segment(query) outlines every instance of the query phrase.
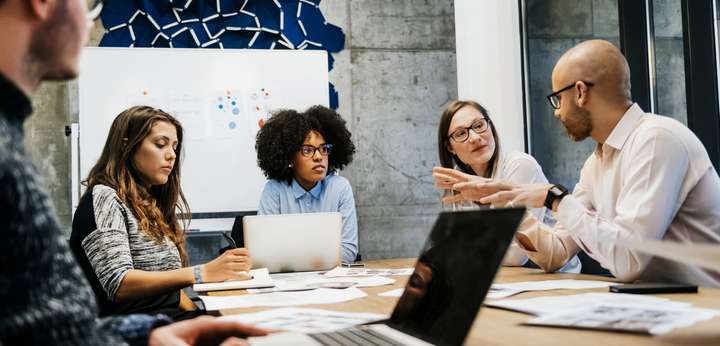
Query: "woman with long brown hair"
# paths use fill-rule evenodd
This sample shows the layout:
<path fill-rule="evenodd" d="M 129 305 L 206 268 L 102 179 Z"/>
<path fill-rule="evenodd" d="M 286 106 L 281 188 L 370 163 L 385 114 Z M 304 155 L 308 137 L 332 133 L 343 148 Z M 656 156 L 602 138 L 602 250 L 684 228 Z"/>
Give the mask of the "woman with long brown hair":
<path fill-rule="evenodd" d="M 451 191 L 454 184 L 470 181 L 496 179 L 518 184 L 548 182 L 541 168 L 533 157 L 523 152 L 501 152 L 498 133 L 486 109 L 478 103 L 473 101 L 458 100 L 450 103 L 442 113 L 438 129 L 438 150 L 441 167 L 434 167 L 433 172 L 436 188 Z M 510 266 L 523 266 L 528 260 L 527 253 L 514 241 L 506 255 L 503 264 Z M 552 223 L 554 220 L 546 214 L 545 208 L 536 208 L 529 210 L 537 219 Z M 560 271 L 580 272 L 580 260 L 576 256 Z"/>
<path fill-rule="evenodd" d="M 71 239 L 71 247 L 94 290 L 102 315 L 134 313 L 164 313 L 180 320 L 197 314 L 190 311 L 195 307 L 180 290 L 194 283 L 246 279 L 251 262 L 245 249 L 232 249 L 205 265 L 186 268 L 187 256 L 184 246 L 185 229 L 189 220 L 189 208 L 180 185 L 180 159 L 182 155 L 183 131 L 181 124 L 172 116 L 161 110 L 145 106 L 135 106 L 119 114 L 113 122 L 100 158 L 84 182 L 87 188 L 74 215 Z"/>

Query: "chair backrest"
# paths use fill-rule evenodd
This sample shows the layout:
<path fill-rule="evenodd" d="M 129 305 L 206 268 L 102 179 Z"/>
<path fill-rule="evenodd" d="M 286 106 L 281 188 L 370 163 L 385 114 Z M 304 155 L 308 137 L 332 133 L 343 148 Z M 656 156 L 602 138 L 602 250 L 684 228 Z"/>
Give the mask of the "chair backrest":
<path fill-rule="evenodd" d="M 600 275 L 605 276 L 612 277 L 612 274 L 608 270 L 604 268 L 595 260 L 588 255 L 583 251 L 578 252 L 578 258 L 579 258 L 582 266 L 581 271 L 582 274 Z"/>
<path fill-rule="evenodd" d="M 243 230 L 243 224 L 242 219 L 247 216 L 257 215 L 257 211 L 242 211 L 237 214 L 234 221 L 231 233 L 231 236 L 235 242 L 238 247 L 244 247 Z"/>

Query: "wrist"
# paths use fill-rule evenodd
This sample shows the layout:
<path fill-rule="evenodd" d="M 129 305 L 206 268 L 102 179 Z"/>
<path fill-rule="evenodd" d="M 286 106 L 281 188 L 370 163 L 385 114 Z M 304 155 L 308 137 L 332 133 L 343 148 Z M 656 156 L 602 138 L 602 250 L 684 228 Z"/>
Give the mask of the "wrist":
<path fill-rule="evenodd" d="M 547 191 L 546 200 L 545 198 L 544 206 L 552 211 L 556 211 L 559 204 L 562 199 L 569 194 L 567 189 L 561 185 L 555 184 L 550 187 Z"/>
<path fill-rule="evenodd" d="M 205 279 L 204 270 L 205 265 L 197 265 L 192 267 L 192 271 L 194 280 L 193 280 L 195 284 L 203 283 L 205 282 L 204 277 Z"/>
<path fill-rule="evenodd" d="M 559 205 L 562 200 L 563 199 L 555 199 L 552 204 L 552 208 L 550 209 L 554 212 L 557 212 Z"/>

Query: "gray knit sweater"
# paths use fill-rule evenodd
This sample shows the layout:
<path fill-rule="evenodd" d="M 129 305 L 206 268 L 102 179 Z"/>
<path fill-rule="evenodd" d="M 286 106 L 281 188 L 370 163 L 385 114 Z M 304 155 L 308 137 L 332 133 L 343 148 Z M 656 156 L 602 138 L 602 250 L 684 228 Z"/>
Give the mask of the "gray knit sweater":
<path fill-rule="evenodd" d="M 119 197 L 113 188 L 103 185 L 96 185 L 81 198 L 74 216 L 71 240 L 71 247 L 92 286 L 99 304 L 101 316 L 132 313 L 164 313 L 175 317 L 182 312 L 179 310 L 180 290 L 172 290 L 153 296 L 122 302 L 117 302 L 117 293 L 126 274 L 132 269 L 147 271 L 167 271 L 182 268 L 182 262 L 176 245 L 166 237 L 160 243 L 152 238 L 143 230 L 139 229 L 139 224 L 132 211 Z"/>

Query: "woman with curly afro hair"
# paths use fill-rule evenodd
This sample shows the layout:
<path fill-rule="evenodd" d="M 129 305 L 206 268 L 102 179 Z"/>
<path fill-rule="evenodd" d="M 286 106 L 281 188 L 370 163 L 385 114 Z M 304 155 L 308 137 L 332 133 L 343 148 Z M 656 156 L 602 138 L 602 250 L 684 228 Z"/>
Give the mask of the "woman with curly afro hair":
<path fill-rule="evenodd" d="M 274 113 L 257 134 L 256 145 L 258 164 L 268 179 L 261 197 L 258 209 L 258 215 L 295 213 L 338 212 L 342 214 L 342 262 L 352 263 L 356 258 L 358 250 L 357 239 L 357 220 L 353 193 L 349 181 L 336 173 L 352 161 L 355 148 L 345 122 L 334 110 L 321 106 L 314 106 L 302 113 L 292 110 L 282 110 Z"/>

